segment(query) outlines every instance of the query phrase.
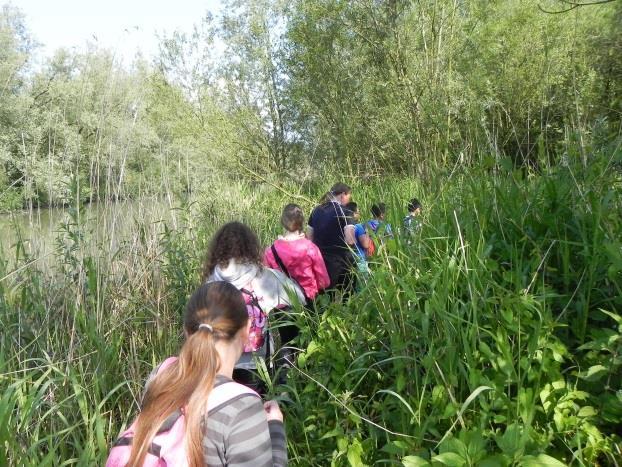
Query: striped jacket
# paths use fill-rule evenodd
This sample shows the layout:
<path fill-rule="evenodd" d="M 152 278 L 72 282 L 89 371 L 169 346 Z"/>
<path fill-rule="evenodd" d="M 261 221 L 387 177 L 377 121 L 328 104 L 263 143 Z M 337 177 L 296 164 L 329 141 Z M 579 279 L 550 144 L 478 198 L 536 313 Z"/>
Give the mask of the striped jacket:
<path fill-rule="evenodd" d="M 262 401 L 259 397 L 245 393 L 212 410 L 207 418 L 207 427 L 203 441 L 206 464 L 212 467 L 220 466 L 237 467 L 278 467 L 287 466 L 286 438 L 283 423 L 278 421 L 267 421 Z M 222 375 L 216 375 L 216 386 L 224 383 L 230 380 Z"/>
<path fill-rule="evenodd" d="M 205 462 L 209 467 L 227 466 L 232 467 L 286 467 L 288 463 L 285 432 L 283 423 L 279 421 L 267 421 L 266 415 L 261 398 L 252 394 L 244 394 L 228 401 L 222 405 L 212 409 L 206 418 L 207 428 L 203 421 L 203 447 Z M 233 380 L 222 375 L 216 375 L 215 387 Z M 151 374 L 147 380 L 145 391 L 150 382 L 157 373 L 159 366 Z"/>

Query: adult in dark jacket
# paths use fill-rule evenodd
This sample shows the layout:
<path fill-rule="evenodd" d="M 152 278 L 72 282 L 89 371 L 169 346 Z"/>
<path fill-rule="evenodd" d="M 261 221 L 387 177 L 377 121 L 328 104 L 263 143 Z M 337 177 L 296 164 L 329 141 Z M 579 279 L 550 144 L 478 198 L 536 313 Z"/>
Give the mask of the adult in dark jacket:
<path fill-rule="evenodd" d="M 353 256 L 351 252 L 355 244 L 354 223 L 348 210 L 344 207 L 351 199 L 351 188 L 343 183 L 336 183 L 324 197 L 321 204 L 314 209 L 309 217 L 307 235 L 318 247 L 322 254 L 330 280 L 329 289 L 350 290 L 353 284 Z"/>

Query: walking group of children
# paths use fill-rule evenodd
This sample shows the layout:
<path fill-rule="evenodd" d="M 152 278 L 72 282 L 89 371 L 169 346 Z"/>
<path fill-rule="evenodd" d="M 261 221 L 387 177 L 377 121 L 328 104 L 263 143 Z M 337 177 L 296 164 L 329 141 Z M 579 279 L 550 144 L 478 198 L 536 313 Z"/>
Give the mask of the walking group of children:
<path fill-rule="evenodd" d="M 284 209 L 280 220 L 286 232 L 263 252 L 256 234 L 243 223 L 231 222 L 221 227 L 211 241 L 204 265 L 203 284 L 191 296 L 186 307 L 183 324 L 185 340 L 178 356 L 166 359 L 148 378 L 139 415 L 131 426 L 116 440 L 108 459 L 106 467 L 137 466 L 287 466 L 286 443 L 282 412 L 275 401 L 261 402 L 262 385 L 256 375 L 257 365 L 271 361 L 275 343 L 267 321 L 286 312 L 296 301 L 311 308 L 317 295 L 326 290 L 351 291 L 356 277 L 369 277 L 367 259 L 378 242 L 395 235 L 385 219 L 385 205 L 381 203 L 372 206 L 373 219 L 363 224 L 359 222 L 358 206 L 351 201 L 351 188 L 340 183 L 333 186 L 310 216 L 305 234 L 303 209 L 290 203 Z M 289 323 L 278 327 L 282 348 L 278 358 L 287 363 L 291 362 L 287 344 L 297 335 L 297 328 Z M 409 214 L 404 221 L 405 232 L 410 233 L 418 228 L 419 202 L 415 199 L 409 203 Z"/>

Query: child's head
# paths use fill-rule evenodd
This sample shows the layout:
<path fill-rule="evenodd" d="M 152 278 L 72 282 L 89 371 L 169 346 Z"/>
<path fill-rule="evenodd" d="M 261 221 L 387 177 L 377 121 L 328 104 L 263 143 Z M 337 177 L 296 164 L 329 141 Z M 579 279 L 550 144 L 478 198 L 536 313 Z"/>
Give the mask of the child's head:
<path fill-rule="evenodd" d="M 413 215 L 417 215 L 420 214 L 422 208 L 421 207 L 421 203 L 416 198 L 412 198 L 408 204 L 407 208 L 409 213 Z"/>
<path fill-rule="evenodd" d="M 262 264 L 262 253 L 259 241 L 256 235 L 249 227 L 242 223 L 238 222 L 229 222 L 221 227 L 214 235 L 211 241 L 206 257 L 203 273 L 205 280 L 214 272 L 215 266 L 226 267 L 232 259 L 239 263 L 254 264 L 261 268 Z"/>
<path fill-rule="evenodd" d="M 281 223 L 285 229 L 289 232 L 295 232 L 302 231 L 304 223 L 304 215 L 301 207 L 296 204 L 290 203 L 284 207 L 281 218 Z"/>
<path fill-rule="evenodd" d="M 371 210 L 373 217 L 379 220 L 384 220 L 386 211 L 386 207 L 385 203 L 379 203 L 377 204 L 372 205 Z"/>
<path fill-rule="evenodd" d="M 360 218 L 360 213 L 358 208 L 358 204 L 355 202 L 349 202 L 344 206 L 346 210 L 350 212 L 351 217 L 357 222 Z"/>
<path fill-rule="evenodd" d="M 210 332 L 214 338 L 229 341 L 233 340 L 237 333 L 247 325 L 248 315 L 245 302 L 239 290 L 229 282 L 217 281 L 204 284 L 195 291 L 187 303 L 184 318 L 184 329 L 188 338 L 201 331 Z"/>

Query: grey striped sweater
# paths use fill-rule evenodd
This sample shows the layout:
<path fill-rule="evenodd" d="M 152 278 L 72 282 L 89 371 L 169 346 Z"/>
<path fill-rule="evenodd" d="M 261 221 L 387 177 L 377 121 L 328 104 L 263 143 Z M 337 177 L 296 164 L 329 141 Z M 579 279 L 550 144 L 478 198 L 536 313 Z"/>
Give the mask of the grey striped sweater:
<path fill-rule="evenodd" d="M 286 467 L 288 463 L 285 432 L 283 423 L 278 421 L 267 421 L 266 415 L 261 398 L 252 394 L 244 394 L 228 401 L 220 406 L 216 407 L 208 412 L 206 429 L 204 418 L 203 430 L 205 434 L 203 440 L 203 448 L 206 465 L 210 467 L 226 466 L 231 467 Z M 215 387 L 233 380 L 221 375 L 216 375 Z M 150 375 L 145 386 L 145 392 L 150 382 L 160 369 L 159 365 Z"/>
<path fill-rule="evenodd" d="M 287 466 L 286 438 L 283 423 L 278 421 L 267 421 L 265 412 L 261 399 L 254 395 L 246 394 L 231 400 L 209 412 L 203 442 L 206 464 L 211 467 L 221 466 L 238 467 L 276 467 Z M 218 374 L 216 380 L 216 386 L 231 380 Z"/>

